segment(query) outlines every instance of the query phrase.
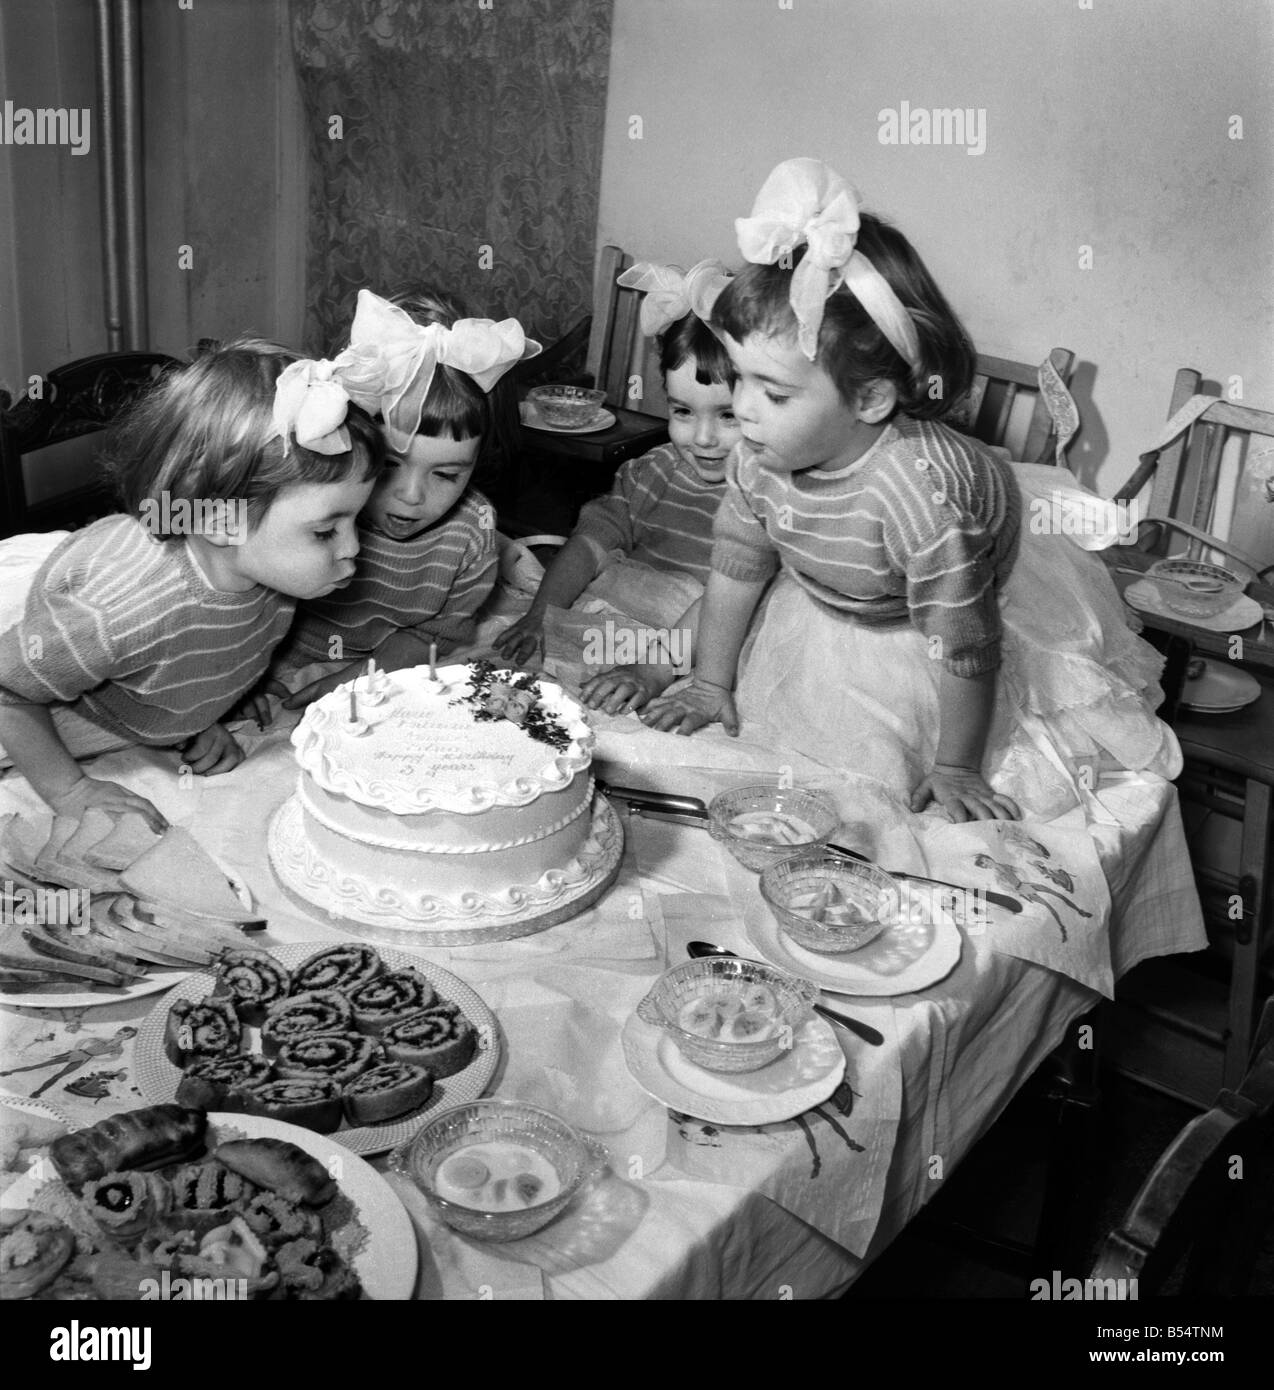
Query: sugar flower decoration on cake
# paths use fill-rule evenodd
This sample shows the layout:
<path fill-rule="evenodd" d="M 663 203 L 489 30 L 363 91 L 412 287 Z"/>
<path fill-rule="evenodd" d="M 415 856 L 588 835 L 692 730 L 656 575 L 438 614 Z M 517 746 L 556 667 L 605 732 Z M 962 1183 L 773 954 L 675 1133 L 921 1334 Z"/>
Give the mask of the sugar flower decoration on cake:
<path fill-rule="evenodd" d="M 545 708 L 536 678 L 528 673 L 496 669 L 489 661 L 473 662 L 470 679 L 471 693 L 459 702 L 469 706 L 476 722 L 487 722 L 499 719 L 507 719 L 521 727 L 531 739 L 564 752 L 572 742 L 570 734 L 560 721 Z"/>

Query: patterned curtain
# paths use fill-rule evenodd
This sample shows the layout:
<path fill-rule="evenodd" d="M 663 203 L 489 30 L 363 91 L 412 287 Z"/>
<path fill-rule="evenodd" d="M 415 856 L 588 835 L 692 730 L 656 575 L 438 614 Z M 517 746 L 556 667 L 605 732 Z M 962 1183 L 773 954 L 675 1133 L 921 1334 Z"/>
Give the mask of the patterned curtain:
<path fill-rule="evenodd" d="M 424 280 L 465 297 L 482 316 L 520 318 L 530 335 L 549 345 L 590 308 L 611 20 L 611 0 L 339 0 L 292 0 L 291 16 L 295 54 L 311 137 L 306 336 L 310 350 L 334 351 L 348 330 L 358 288 L 391 291 L 410 280 Z"/>

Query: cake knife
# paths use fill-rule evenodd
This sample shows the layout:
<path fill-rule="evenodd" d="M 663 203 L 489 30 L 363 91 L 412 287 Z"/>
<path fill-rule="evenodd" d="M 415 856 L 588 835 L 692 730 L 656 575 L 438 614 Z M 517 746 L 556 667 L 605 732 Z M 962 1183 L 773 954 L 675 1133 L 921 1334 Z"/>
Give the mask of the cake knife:
<path fill-rule="evenodd" d="M 708 829 L 710 822 L 707 806 L 701 799 L 607 783 L 601 779 L 596 779 L 596 786 L 605 795 L 625 804 L 632 814 L 666 820 Z M 931 884 L 961 892 L 980 891 L 987 902 L 1017 915 L 1023 911 L 1021 900 L 1009 895 L 986 889 L 973 890 L 957 884 L 900 871 L 883 870 L 895 879 Z M 838 844 L 826 844 L 826 849 L 866 863 L 872 862 L 862 853 Z"/>

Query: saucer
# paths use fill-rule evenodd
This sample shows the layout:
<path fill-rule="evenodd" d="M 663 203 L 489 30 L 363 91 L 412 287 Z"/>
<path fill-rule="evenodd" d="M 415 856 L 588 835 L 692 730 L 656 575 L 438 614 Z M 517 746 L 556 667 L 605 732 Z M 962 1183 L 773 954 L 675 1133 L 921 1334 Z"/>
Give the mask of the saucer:
<path fill-rule="evenodd" d="M 603 407 L 593 416 L 581 424 L 573 427 L 553 426 L 544 421 L 534 407 L 524 401 L 521 406 L 521 423 L 527 427 L 544 432 L 559 434 L 586 434 L 600 431 L 609 428 L 615 424 L 617 419 L 615 413 Z"/>
<path fill-rule="evenodd" d="M 1225 633 L 1242 631 L 1263 620 L 1264 614 L 1260 604 L 1246 595 L 1241 595 L 1228 608 L 1217 614 L 1206 617 L 1179 613 L 1166 604 L 1157 585 L 1151 580 L 1136 580 L 1123 593 L 1124 600 L 1134 609 L 1214 632 Z"/>
<path fill-rule="evenodd" d="M 846 1061 L 832 1025 L 812 1014 L 795 1034 L 793 1047 L 769 1065 L 747 1073 L 716 1073 L 688 1062 L 664 1029 L 646 1023 L 633 1013 L 625 1024 L 621 1040 L 629 1072 L 647 1094 L 675 1111 L 715 1124 L 755 1126 L 791 1119 L 827 1099 L 843 1079 Z"/>
<path fill-rule="evenodd" d="M 1180 702 L 1182 707 L 1198 713 L 1221 714 L 1236 712 L 1260 699 L 1261 683 L 1249 673 L 1216 660 L 1204 660 L 1204 673 L 1195 679 L 1187 678 L 1182 690 Z"/>
<path fill-rule="evenodd" d="M 944 910 L 933 911 L 929 894 L 912 896 L 905 884 L 899 919 L 875 939 L 856 951 L 833 955 L 811 952 L 783 933 L 768 906 L 759 898 L 748 905 L 744 922 L 746 936 L 765 960 L 799 977 L 813 981 L 826 991 L 855 996 L 891 997 L 922 990 L 942 980 L 957 966 L 962 950 L 962 935 L 952 916 Z"/>

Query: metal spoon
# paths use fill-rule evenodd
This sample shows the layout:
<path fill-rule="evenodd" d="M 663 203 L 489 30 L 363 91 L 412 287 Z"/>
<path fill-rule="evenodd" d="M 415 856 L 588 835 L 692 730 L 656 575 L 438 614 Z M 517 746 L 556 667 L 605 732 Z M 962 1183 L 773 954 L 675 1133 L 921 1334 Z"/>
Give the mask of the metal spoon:
<path fill-rule="evenodd" d="M 880 1046 L 884 1044 L 884 1036 L 877 1030 L 866 1024 L 830 1009 L 818 1002 L 812 1006 L 816 1012 L 852 1032 L 871 1045 Z M 727 949 L 714 944 L 701 941 L 692 941 L 687 945 L 688 954 L 693 958 L 716 956 L 746 959 Z"/>

